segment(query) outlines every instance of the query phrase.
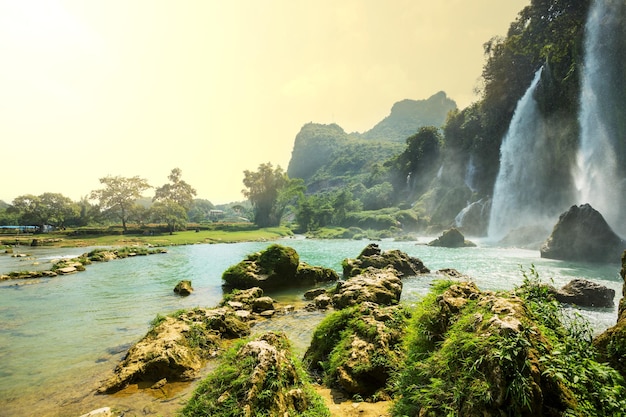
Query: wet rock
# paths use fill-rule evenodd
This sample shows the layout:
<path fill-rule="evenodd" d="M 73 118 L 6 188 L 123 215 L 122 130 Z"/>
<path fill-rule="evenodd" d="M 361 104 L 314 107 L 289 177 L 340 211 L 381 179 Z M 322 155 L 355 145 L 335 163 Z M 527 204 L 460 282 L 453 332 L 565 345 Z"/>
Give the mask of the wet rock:
<path fill-rule="evenodd" d="M 428 268 L 426 268 L 421 260 L 415 257 L 411 257 L 405 253 L 397 250 L 382 251 L 377 244 L 373 243 L 367 246 L 356 259 L 346 259 L 342 262 L 344 279 L 358 275 L 367 268 L 371 267 L 379 269 L 384 269 L 391 267 L 397 271 L 399 276 L 408 276 L 417 275 L 430 272 Z"/>
<path fill-rule="evenodd" d="M 177 294 L 182 296 L 186 296 L 190 295 L 193 291 L 193 288 L 191 284 L 191 281 L 187 280 L 181 280 L 176 286 L 173 291 Z"/>
<path fill-rule="evenodd" d="M 331 299 L 328 295 L 324 293 L 325 294 L 321 294 L 316 297 L 315 296 L 314 302 L 315 308 L 323 310 L 323 309 L 327 309 L 331 304 L 332 300 Z"/>
<path fill-rule="evenodd" d="M 319 266 L 311 266 L 304 262 L 301 262 L 298 267 L 295 279 L 298 285 L 305 286 L 311 286 L 323 283 L 334 282 L 338 280 L 339 278 L 338 274 L 332 269 Z"/>
<path fill-rule="evenodd" d="M 477 246 L 472 242 L 466 240 L 463 234 L 459 230 L 455 228 L 451 228 L 443 232 L 443 234 L 436 239 L 428 243 L 429 246 L 445 247 L 450 248 L 468 247 L 472 247 Z"/>
<path fill-rule="evenodd" d="M 309 290 L 305 292 L 303 296 L 305 300 L 312 300 L 314 299 L 318 296 L 326 293 L 326 290 L 323 288 L 314 288 L 316 289 Z"/>
<path fill-rule="evenodd" d="M 250 333 L 249 327 L 228 309 L 220 309 L 194 309 L 173 317 L 164 317 L 138 342 L 131 347 L 121 362 L 117 365 L 112 376 L 105 381 L 98 390 L 99 393 L 115 393 L 132 383 L 145 382 L 155 383 L 165 378 L 169 381 L 187 381 L 195 378 L 207 359 L 214 356 L 215 351 L 219 349 L 220 338 L 241 337 Z"/>
<path fill-rule="evenodd" d="M 111 417 L 113 416 L 112 411 L 110 407 L 104 407 L 94 410 L 93 410 L 86 414 L 81 415 L 80 417 Z"/>
<path fill-rule="evenodd" d="M 373 268 L 369 268 L 361 274 L 346 281 L 339 281 L 332 297 L 333 308 L 340 309 L 344 308 L 365 302 L 370 302 L 381 305 L 390 305 L 399 303 L 402 290 L 402 283 L 398 275 L 397 271 L 391 268 L 383 270 Z"/>
<path fill-rule="evenodd" d="M 274 301 L 271 297 L 263 296 L 265 297 L 260 297 L 253 300 L 252 304 L 252 308 L 254 312 L 262 312 L 268 310 L 274 310 Z"/>
<path fill-rule="evenodd" d="M 574 279 L 560 289 L 554 291 L 554 295 L 557 300 L 562 303 L 573 304 L 585 307 L 612 307 L 614 304 L 615 291 L 605 286 L 588 280 L 580 279 Z"/>
<path fill-rule="evenodd" d="M 588 204 L 578 206 L 574 205 L 566 212 L 561 215 L 550 236 L 544 243 L 540 249 L 541 257 L 553 259 L 596 262 L 618 262 L 626 246 L 626 242 L 621 239 L 608 225 L 602 215 Z"/>
<path fill-rule="evenodd" d="M 255 287 L 266 288 L 275 288 L 294 283 L 299 264 L 299 257 L 296 251 L 292 248 L 275 244 L 262 251 L 249 255 L 246 259 L 237 264 L 230 267 L 223 273 L 222 278 L 224 282 L 224 286 L 230 288 L 245 289 Z"/>

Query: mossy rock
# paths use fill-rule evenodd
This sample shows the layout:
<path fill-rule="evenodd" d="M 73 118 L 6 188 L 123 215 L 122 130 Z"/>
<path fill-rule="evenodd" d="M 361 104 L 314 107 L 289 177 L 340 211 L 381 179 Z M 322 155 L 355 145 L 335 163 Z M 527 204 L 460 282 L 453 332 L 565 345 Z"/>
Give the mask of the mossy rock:
<path fill-rule="evenodd" d="M 310 345 L 303 359 L 311 372 L 322 374 L 327 385 L 339 388 L 351 395 L 359 395 L 365 398 L 386 399 L 393 393 L 393 387 L 389 384 L 391 376 L 399 371 L 405 358 L 402 347 L 404 332 L 409 315 L 408 311 L 402 306 L 382 307 L 368 302 L 330 314 L 316 329 Z"/>
<path fill-rule="evenodd" d="M 227 417 L 243 416 L 282 416 L 303 417 L 307 416 L 328 417 L 330 413 L 323 401 L 315 392 L 299 362 L 292 353 L 289 342 L 285 334 L 281 333 L 268 332 L 250 341 L 243 341 L 228 351 L 219 367 L 200 384 L 179 415 L 184 417 L 199 416 Z"/>
<path fill-rule="evenodd" d="M 400 276 L 406 276 L 417 275 L 430 272 L 419 258 L 412 257 L 405 253 L 397 250 L 382 251 L 377 244 L 371 243 L 365 247 L 356 259 L 345 259 L 342 263 L 344 278 L 354 277 L 364 272 L 368 268 L 385 269 L 390 267 L 396 270 Z"/>

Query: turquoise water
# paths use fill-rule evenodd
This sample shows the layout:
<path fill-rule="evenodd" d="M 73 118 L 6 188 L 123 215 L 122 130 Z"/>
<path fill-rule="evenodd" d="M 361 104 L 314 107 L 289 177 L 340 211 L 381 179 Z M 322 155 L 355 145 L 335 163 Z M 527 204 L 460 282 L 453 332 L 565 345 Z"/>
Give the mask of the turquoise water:
<path fill-rule="evenodd" d="M 79 415 L 113 400 L 106 396 L 92 396 L 98 384 L 115 366 L 129 346 L 144 335 L 151 321 L 156 315 L 199 306 L 215 306 L 222 297 L 221 274 L 225 269 L 241 260 L 248 254 L 269 246 L 268 241 L 247 243 L 183 246 L 170 248 L 168 253 L 93 264 L 81 273 L 37 281 L 29 286 L 26 282 L 8 281 L 0 284 L 0 415 L 23 415 L 20 407 L 28 404 L 37 410 L 38 415 Z M 588 278 L 616 290 L 616 305 L 619 300 L 622 286 L 618 265 L 576 263 L 541 259 L 538 251 L 490 247 L 481 243 L 477 248 L 452 249 L 428 247 L 418 242 L 377 241 L 382 249 L 399 249 L 422 260 L 429 269 L 454 268 L 471 277 L 481 289 L 509 289 L 521 283 L 520 265 L 528 270 L 534 264 L 541 277 L 559 287 L 574 278 Z M 342 259 L 356 257 L 368 242 L 347 240 L 324 241 L 293 238 L 281 240 L 281 244 L 294 247 L 299 253 L 301 260 L 313 265 L 323 265 L 340 271 Z M 21 261 L 0 254 L 0 273 L 16 269 L 34 269 L 27 267 L 14 268 L 15 262 L 26 262 L 42 268 L 56 257 L 75 256 L 90 249 L 64 249 L 28 250 L 32 257 Z M 404 279 L 403 302 L 411 303 L 427 292 L 435 274 Z M 581 310 L 596 330 L 601 331 L 615 323 L 617 311 L 616 307 L 607 309 Z M 189 278 L 196 292 L 186 298 L 177 297 L 172 291 L 177 282 Z M 279 299 L 300 298 L 301 292 L 291 292 L 269 294 Z M 316 323 L 322 316 L 302 318 L 308 323 Z M 309 327 L 305 326 L 301 337 L 305 339 L 310 335 Z M 89 409 L 82 409 L 80 404 L 88 404 Z"/>

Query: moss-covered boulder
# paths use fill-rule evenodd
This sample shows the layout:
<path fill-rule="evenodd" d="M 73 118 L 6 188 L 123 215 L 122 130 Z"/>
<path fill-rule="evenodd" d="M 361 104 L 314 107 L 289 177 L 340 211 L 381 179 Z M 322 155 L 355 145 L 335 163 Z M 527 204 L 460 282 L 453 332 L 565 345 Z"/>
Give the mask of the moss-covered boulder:
<path fill-rule="evenodd" d="M 594 344 L 599 352 L 601 361 L 605 361 L 618 370 L 623 377 L 626 378 L 626 250 L 622 255 L 622 266 L 620 274 L 624 281 L 622 293 L 622 297 L 619 304 L 617 324 L 601 334 L 594 340 Z"/>
<path fill-rule="evenodd" d="M 435 285 L 432 291 L 418 306 L 409 325 L 407 360 L 397 382 L 399 399 L 394 406 L 394 415 L 405 415 L 429 417 L 450 415 L 467 416 L 594 416 L 621 415 L 626 406 L 624 382 L 616 371 L 596 361 L 588 329 L 579 322 L 571 321 L 568 328 L 562 324 L 559 304 L 553 300 L 546 286 L 536 285 L 528 280 L 522 288 L 513 293 L 498 293 L 479 290 L 473 283 L 441 282 Z"/>
<path fill-rule="evenodd" d="M 379 269 L 384 269 L 391 267 L 397 271 L 402 276 L 408 276 L 417 275 L 430 272 L 420 259 L 410 256 L 403 252 L 396 250 L 382 251 L 377 244 L 371 243 L 360 253 L 356 259 L 345 259 L 342 263 L 344 279 L 358 275 L 368 268 L 371 267 Z"/>
<path fill-rule="evenodd" d="M 292 248 L 274 244 L 264 250 L 247 256 L 244 260 L 228 268 L 222 275 L 223 283 L 225 288 L 246 289 L 254 287 L 259 287 L 264 289 L 306 286 L 337 280 L 338 276 L 334 270 L 328 268 L 311 266 L 305 263 L 300 263 L 298 253 Z"/>
<path fill-rule="evenodd" d="M 339 281 L 332 296 L 332 304 L 334 308 L 340 309 L 367 302 L 385 306 L 397 304 L 400 300 L 402 291 L 402 282 L 398 276 L 398 272 L 392 268 L 388 268 L 383 270 L 370 267 L 357 276 L 344 281 Z"/>
<path fill-rule="evenodd" d="M 197 387 L 192 397 L 181 412 L 182 417 L 201 416 L 223 417 L 278 416 L 302 417 L 309 416 L 331 416 L 322 399 L 315 393 L 306 375 L 293 355 L 287 337 L 282 333 L 268 332 L 251 341 L 240 343 L 227 353 L 219 367 Z"/>
<path fill-rule="evenodd" d="M 234 313 L 224 309 L 203 309 L 200 308 L 165 317 L 158 316 L 151 330 L 141 340 L 131 347 L 124 358 L 115 369 L 113 375 L 103 382 L 98 393 L 114 393 L 133 383 L 155 383 L 164 379 L 168 382 L 195 379 L 206 360 L 216 355 L 222 338 L 236 338 L 246 336 L 250 331 L 249 326 L 240 320 Z"/>
<path fill-rule="evenodd" d="M 356 306 L 332 313 L 316 328 L 310 345 L 303 358 L 310 371 L 321 376 L 327 385 L 337 387 L 352 395 L 357 394 L 365 398 L 386 399 L 392 394 L 393 388 L 390 384 L 390 376 L 402 369 L 404 357 L 402 342 L 409 313 L 405 308 L 400 306 L 384 307 L 371 303 L 363 303 Z"/>
<path fill-rule="evenodd" d="M 193 291 L 193 288 L 190 280 L 181 280 L 175 287 L 173 291 L 177 294 L 182 296 L 186 296 L 190 295 Z"/>
<path fill-rule="evenodd" d="M 427 244 L 430 246 L 444 247 L 451 248 L 468 247 L 472 247 L 476 246 L 473 242 L 466 240 L 464 236 L 458 229 L 453 227 L 443 232 L 441 236 Z"/>

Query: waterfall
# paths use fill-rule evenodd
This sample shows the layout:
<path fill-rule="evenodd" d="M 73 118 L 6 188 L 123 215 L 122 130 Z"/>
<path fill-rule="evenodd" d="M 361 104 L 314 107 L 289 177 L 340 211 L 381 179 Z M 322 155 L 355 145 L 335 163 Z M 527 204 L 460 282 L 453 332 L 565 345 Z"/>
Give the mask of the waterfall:
<path fill-rule="evenodd" d="M 490 239 L 498 240 L 504 237 L 509 231 L 521 227 L 541 225 L 551 229 L 559 213 L 549 204 L 551 191 L 549 168 L 551 162 L 546 159 L 548 152 L 548 135 L 546 123 L 541 115 L 534 95 L 542 73 L 542 69 L 538 69 L 530 86 L 517 105 L 508 130 L 501 144 L 500 168 L 496 180 L 491 208 L 488 235 Z"/>
<path fill-rule="evenodd" d="M 624 107 L 624 98 L 619 88 L 619 78 L 624 76 L 617 68 L 616 61 L 620 55 L 618 48 L 622 32 L 619 30 L 626 8 L 623 1 L 607 0 L 595 0 L 591 6 L 586 24 L 584 61 L 582 77 L 579 119 L 581 136 L 574 177 L 578 194 L 579 204 L 588 203 L 601 213 L 611 226 L 622 232 L 626 226 L 624 218 L 620 216 L 626 193 L 623 182 L 620 178 L 617 158 L 619 135 L 625 135 L 619 129 L 619 117 L 623 117 Z"/>

